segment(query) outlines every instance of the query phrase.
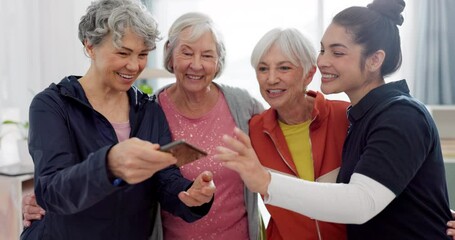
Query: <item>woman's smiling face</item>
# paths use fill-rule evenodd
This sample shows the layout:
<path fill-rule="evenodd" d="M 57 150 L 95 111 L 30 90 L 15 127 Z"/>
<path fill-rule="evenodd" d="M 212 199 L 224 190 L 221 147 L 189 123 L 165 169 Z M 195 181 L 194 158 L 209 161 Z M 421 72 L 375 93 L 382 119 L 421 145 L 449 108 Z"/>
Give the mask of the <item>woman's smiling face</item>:
<path fill-rule="evenodd" d="M 292 102 L 298 102 L 298 99 L 304 97 L 307 85 L 311 82 L 311 77 L 309 78 L 304 76 L 304 71 L 303 67 L 294 65 L 283 53 L 277 44 L 273 44 L 271 48 L 264 54 L 255 70 L 260 89 L 261 94 L 266 102 L 273 108 L 279 111 L 288 108 L 293 108 L 296 106 Z"/>
<path fill-rule="evenodd" d="M 107 36 L 100 44 L 94 47 L 90 46 L 87 47 L 87 52 L 92 60 L 92 65 L 95 69 L 96 77 L 105 86 L 118 91 L 127 91 L 131 86 L 145 67 L 147 64 L 148 55 L 151 49 L 145 46 L 143 39 L 133 32 L 127 29 L 122 39 L 122 46 L 119 48 L 115 47 L 113 40 L 111 35 Z"/>
<path fill-rule="evenodd" d="M 213 80 L 218 69 L 218 57 L 215 40 L 210 32 L 205 32 L 200 38 L 193 42 L 187 41 L 191 32 L 191 27 L 182 31 L 180 34 L 177 45 L 172 55 L 171 63 L 178 83 L 185 89 L 191 91 L 199 91 L 206 88 Z"/>
<path fill-rule="evenodd" d="M 352 39 L 352 35 L 348 33 L 345 27 L 332 23 L 328 27 L 323 36 L 321 42 L 321 49 L 317 60 L 317 64 L 321 74 L 321 89 L 323 93 L 327 94 L 345 92 L 349 95 L 356 95 L 356 91 L 358 91 L 366 81 L 365 71 L 361 70 L 362 52 L 363 49 L 361 45 L 355 43 Z"/>

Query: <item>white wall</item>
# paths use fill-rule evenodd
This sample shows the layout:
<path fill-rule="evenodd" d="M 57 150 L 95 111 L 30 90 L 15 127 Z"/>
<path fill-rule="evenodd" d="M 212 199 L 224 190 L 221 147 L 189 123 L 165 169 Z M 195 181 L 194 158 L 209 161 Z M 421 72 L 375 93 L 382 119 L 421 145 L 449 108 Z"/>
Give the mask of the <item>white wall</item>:
<path fill-rule="evenodd" d="M 77 37 L 77 25 L 91 0 L 73 0 L 69 1 L 49 0 L 14 0 L 14 1 L 1 1 L 0 28 L 2 30 L 0 42 L 0 119 L 17 118 L 18 116 L 7 116 L 11 108 L 19 109 L 19 121 L 28 119 L 28 108 L 33 95 L 46 87 L 52 82 L 57 82 L 65 76 L 71 74 L 84 74 L 89 63 L 82 50 L 82 46 Z"/>
<path fill-rule="evenodd" d="M 250 66 L 249 57 L 257 41 L 269 30 L 275 27 L 294 27 L 298 29 L 311 40 L 317 50 L 319 50 L 320 40 L 325 29 L 335 14 L 345 8 L 353 5 L 366 6 L 372 0 L 302 0 L 250 0 L 246 1 L 240 0 L 223 1 L 203 0 L 150 0 L 152 11 L 159 23 L 159 27 L 164 38 L 158 45 L 156 52 L 152 57 L 151 66 L 162 68 L 162 46 L 166 39 L 167 31 L 174 20 L 184 13 L 192 11 L 200 11 L 209 15 L 219 27 L 225 39 L 227 50 L 226 70 L 219 79 L 215 81 L 237 86 L 247 89 L 266 106 L 268 105 L 260 95 L 253 68 Z M 403 66 L 398 72 L 386 79 L 387 82 L 406 78 L 409 82 L 411 90 L 414 71 L 413 67 L 415 56 L 415 30 L 414 10 L 419 0 L 406 1 L 407 5 L 403 13 L 405 20 L 404 25 L 400 28 L 402 40 Z M 318 71 L 308 89 L 320 90 L 320 75 Z M 156 89 L 173 81 L 172 79 L 161 79 L 152 81 Z M 348 100 L 346 94 L 342 93 L 327 96 L 328 98 Z"/>
<path fill-rule="evenodd" d="M 53 82 L 58 82 L 63 77 L 70 74 L 83 75 L 90 62 L 83 52 L 82 46 L 77 37 L 77 26 L 80 18 L 92 0 L 16 0 L 1 2 L 0 26 L 3 33 L 0 41 L 0 119 L 5 119 L 5 109 L 12 107 L 20 109 L 20 119 L 28 118 L 28 107 L 34 93 L 39 92 Z M 356 5 L 366 5 L 371 0 L 305 0 L 280 0 L 279 2 L 270 0 L 236 0 L 224 1 L 202 0 L 149 0 L 152 4 L 152 11 L 159 23 L 159 27 L 164 38 L 159 44 L 150 62 L 151 66 L 162 67 L 162 45 L 171 23 L 180 15 L 189 11 L 201 11 L 210 15 L 219 26 L 225 38 L 227 47 L 227 59 L 226 70 L 217 81 L 246 88 L 257 98 L 261 100 L 253 69 L 249 63 L 249 56 L 256 42 L 265 32 L 274 27 L 297 27 L 319 48 L 319 41 L 325 28 L 334 14 L 347 6 Z M 406 78 L 412 86 L 415 42 L 414 32 L 415 26 L 413 11 L 420 0 L 408 1 L 404 13 L 405 21 L 400 30 L 402 35 L 403 61 L 402 69 L 387 80 Z M 318 90 L 321 76 L 317 74 L 309 88 Z M 155 88 L 167 84 L 170 79 L 155 81 Z M 328 97 L 347 99 L 344 94 Z"/>

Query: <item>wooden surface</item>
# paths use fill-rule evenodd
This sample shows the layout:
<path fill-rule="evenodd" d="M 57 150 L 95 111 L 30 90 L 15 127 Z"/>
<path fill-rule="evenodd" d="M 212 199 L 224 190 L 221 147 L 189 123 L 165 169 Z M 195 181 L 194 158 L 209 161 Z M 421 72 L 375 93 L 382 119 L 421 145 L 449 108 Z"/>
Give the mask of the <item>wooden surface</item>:
<path fill-rule="evenodd" d="M 33 175 L 24 175 L 20 176 L 12 177 L 4 176 L 0 176 L 0 240 L 10 240 L 19 239 L 20 234 L 22 231 L 22 218 L 21 201 L 23 194 L 33 191 Z"/>

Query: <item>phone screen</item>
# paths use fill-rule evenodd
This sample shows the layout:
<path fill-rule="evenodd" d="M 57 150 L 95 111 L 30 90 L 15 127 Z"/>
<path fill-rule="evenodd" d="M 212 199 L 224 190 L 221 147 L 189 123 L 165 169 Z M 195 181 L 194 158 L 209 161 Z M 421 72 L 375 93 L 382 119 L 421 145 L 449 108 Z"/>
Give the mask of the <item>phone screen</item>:
<path fill-rule="evenodd" d="M 172 154 L 173 156 L 177 158 L 177 163 L 175 164 L 179 167 L 192 162 L 200 158 L 207 156 L 206 152 L 188 143 L 183 140 L 179 140 L 172 142 L 161 147 L 160 148 L 161 151 L 168 152 Z"/>

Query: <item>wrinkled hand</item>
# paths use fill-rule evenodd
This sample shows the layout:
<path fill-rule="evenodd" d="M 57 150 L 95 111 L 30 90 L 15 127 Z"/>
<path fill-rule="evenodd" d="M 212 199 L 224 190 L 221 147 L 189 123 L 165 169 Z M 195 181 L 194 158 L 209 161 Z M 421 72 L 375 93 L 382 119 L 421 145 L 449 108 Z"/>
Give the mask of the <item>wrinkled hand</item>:
<path fill-rule="evenodd" d="M 162 152 L 158 150 L 160 146 L 137 138 L 131 138 L 117 144 L 111 148 L 107 156 L 107 164 L 109 169 L 114 176 L 122 179 L 128 183 L 131 184 L 139 183 L 149 178 L 156 172 L 176 163 L 178 161 L 169 153 Z"/>
<path fill-rule="evenodd" d="M 259 193 L 266 196 L 271 177 L 266 168 L 261 165 L 255 152 L 251 144 L 250 138 L 238 128 L 234 128 L 234 135 L 237 139 L 231 137 L 226 135 L 223 136 L 223 141 L 226 145 L 226 147 L 221 146 L 217 147 L 218 154 L 215 154 L 214 159 L 221 161 L 224 166 L 237 172 L 238 172 L 245 184 L 251 191 Z"/>
<path fill-rule="evenodd" d="M 215 185 L 213 181 L 213 175 L 210 171 L 205 171 L 199 175 L 195 180 L 190 188 L 186 191 L 180 192 L 178 196 L 181 201 L 186 205 L 190 207 L 199 206 L 205 203 L 210 202 L 214 194 L 216 189 Z"/>
<path fill-rule="evenodd" d="M 451 236 L 453 240 L 455 240 L 455 211 L 451 209 L 452 217 L 454 220 L 448 222 L 447 224 L 448 228 L 447 231 L 447 235 Z"/>
<path fill-rule="evenodd" d="M 30 226 L 32 221 L 35 220 L 40 220 L 45 214 L 45 210 L 43 209 L 37 204 L 35 196 L 33 193 L 32 193 L 24 195 L 22 201 L 23 223 L 24 228 L 25 227 L 29 227 Z"/>

